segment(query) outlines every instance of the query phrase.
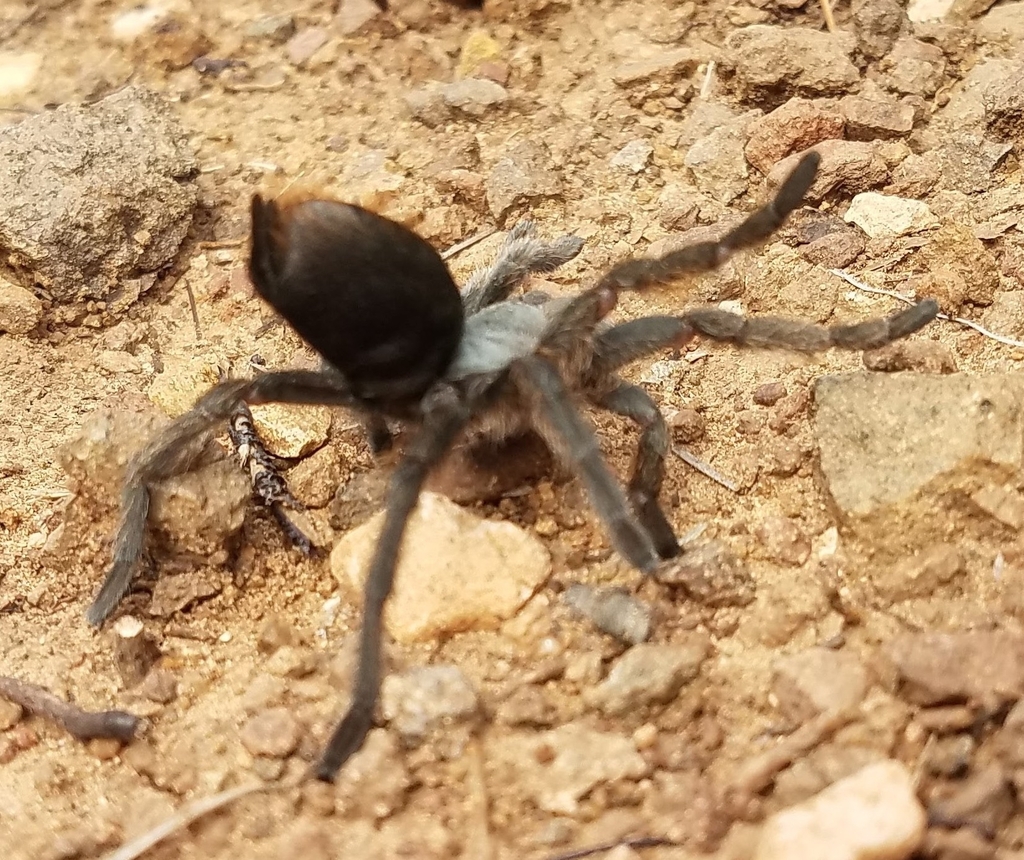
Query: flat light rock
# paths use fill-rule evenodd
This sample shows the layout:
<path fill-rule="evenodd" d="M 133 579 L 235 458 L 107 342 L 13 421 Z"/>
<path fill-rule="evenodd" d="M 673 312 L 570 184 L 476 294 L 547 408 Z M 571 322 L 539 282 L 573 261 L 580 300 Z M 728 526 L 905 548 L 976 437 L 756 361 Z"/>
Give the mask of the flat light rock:
<path fill-rule="evenodd" d="M 513 524 L 484 520 L 436 494 L 424 493 L 409 521 L 396 574 L 394 588 L 385 610 L 385 623 L 390 634 L 402 642 L 423 641 L 449 633 L 491 627 L 514 614 L 549 576 L 551 558 L 541 541 Z M 367 570 L 381 530 L 384 514 L 380 513 L 342 537 L 331 554 L 331 569 L 338 581 L 360 601 Z"/>
<path fill-rule="evenodd" d="M 926 815 L 915 794 L 913 778 L 903 765 L 894 761 L 884 761 L 866 767 L 850 776 L 835 783 L 810 799 L 773 815 L 766 823 L 753 856 L 754 860 L 794 860 L 800 858 L 819 860 L 902 860 L 913 854 L 924 835 Z"/>
<path fill-rule="evenodd" d="M 938 226 L 939 220 L 925 203 L 915 200 L 881 194 L 874 192 L 864 192 L 855 196 L 844 218 L 849 223 L 857 224 L 870 238 L 885 236 L 902 236 L 920 232 Z"/>

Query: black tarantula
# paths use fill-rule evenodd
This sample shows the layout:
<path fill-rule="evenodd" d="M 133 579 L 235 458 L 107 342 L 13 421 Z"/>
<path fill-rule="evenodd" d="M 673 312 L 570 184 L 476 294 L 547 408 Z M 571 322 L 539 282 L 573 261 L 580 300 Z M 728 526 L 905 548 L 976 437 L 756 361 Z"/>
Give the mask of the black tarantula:
<path fill-rule="evenodd" d="M 509 297 L 530 272 L 550 271 L 578 254 L 582 243 L 572 236 L 550 243 L 534 239 L 529 223 L 513 228 L 493 268 L 475 278 L 461 294 L 439 254 L 424 240 L 401 225 L 353 205 L 310 197 L 252 200 L 252 242 L 249 272 L 256 289 L 323 359 L 322 369 L 264 372 L 249 380 L 222 381 L 133 458 L 126 473 L 122 514 L 113 549 L 113 564 L 86 617 L 97 626 L 107 619 L 127 591 L 144 546 L 151 485 L 188 470 L 211 435 L 243 403 L 279 402 L 340 405 L 363 415 L 375 449 L 389 444 L 388 417 L 410 422 L 416 431 L 389 481 L 384 524 L 366 581 L 358 670 L 351 704 L 317 765 L 316 775 L 327 782 L 362 744 L 373 722 L 381 675 L 382 612 L 391 588 L 404 530 L 429 472 L 466 430 L 494 434 L 532 428 L 577 472 L 618 553 L 646 575 L 681 550 L 658 500 L 669 441 L 665 420 L 647 392 L 616 374 L 626 364 L 699 335 L 744 346 L 787 348 L 812 353 L 835 347 L 860 350 L 880 346 L 918 330 L 936 316 L 937 304 L 930 299 L 886 318 L 829 328 L 782 318 L 748 318 L 716 308 L 696 308 L 674 316 L 651 316 L 613 325 L 602 324 L 622 290 L 637 290 L 717 267 L 734 252 L 765 242 L 800 204 L 818 169 L 818 155 L 806 154 L 771 201 L 717 241 L 694 244 L 656 258 L 634 258 L 614 266 L 594 285 L 572 298 Z M 642 431 L 627 490 L 623 491 L 603 460 L 593 430 L 571 404 L 576 397 L 633 420 Z"/>

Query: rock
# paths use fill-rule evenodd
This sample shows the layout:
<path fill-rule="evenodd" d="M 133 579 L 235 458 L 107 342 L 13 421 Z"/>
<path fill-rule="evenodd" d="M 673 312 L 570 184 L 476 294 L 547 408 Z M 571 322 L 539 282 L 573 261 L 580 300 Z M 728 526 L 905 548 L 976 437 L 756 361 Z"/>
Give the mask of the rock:
<path fill-rule="evenodd" d="M 372 0 L 340 0 L 334 19 L 334 24 L 343 35 L 353 35 L 357 33 L 382 14 L 381 8 Z"/>
<path fill-rule="evenodd" d="M 975 25 L 975 33 L 981 41 L 991 43 L 1001 43 L 1009 47 L 1018 47 L 1024 43 L 1024 2 L 1018 1 L 1003 3 L 989 10 Z"/>
<path fill-rule="evenodd" d="M 1024 499 L 1019 492 L 1009 487 L 992 484 L 986 484 L 970 495 L 971 502 L 991 517 L 1009 528 L 1014 532 L 1019 532 L 1024 525 Z"/>
<path fill-rule="evenodd" d="M 25 282 L 38 286 L 59 303 L 103 298 L 118 308 L 119 299 L 137 296 L 139 277 L 165 267 L 174 257 L 191 224 L 198 194 L 193 179 L 198 167 L 181 126 L 162 98 L 138 87 L 128 86 L 92 105 L 64 105 L 0 130 L 0 160 L 6 165 L 0 176 L 0 250 Z"/>
<path fill-rule="evenodd" d="M 827 712 L 847 710 L 859 706 L 868 690 L 868 676 L 865 667 L 855 655 L 847 651 L 813 647 L 801 652 L 779 658 L 774 663 L 773 693 L 783 714 L 798 725 Z"/>
<path fill-rule="evenodd" d="M 637 780 L 647 775 L 649 768 L 631 739 L 619 735 L 595 731 L 575 722 L 544 732 L 502 732 L 492 734 L 488 740 L 488 764 L 497 771 L 507 773 L 507 784 L 522 786 L 534 803 L 543 811 L 561 815 L 576 815 L 579 811 L 579 801 L 598 785 L 626 780 Z"/>
<path fill-rule="evenodd" d="M 749 137 L 744 150 L 748 162 L 766 176 L 779 160 L 795 152 L 801 152 L 825 140 L 842 138 L 845 126 L 843 115 L 833 109 L 803 98 L 793 98 L 774 110 L 749 125 Z"/>
<path fill-rule="evenodd" d="M 908 235 L 939 226 L 939 220 L 924 202 L 885 195 L 874 192 L 862 192 L 853 199 L 844 217 L 847 222 L 857 225 L 871 238 Z"/>
<path fill-rule="evenodd" d="M 332 411 L 329 407 L 294 404 L 271 403 L 251 406 L 253 425 L 266 449 L 275 456 L 290 459 L 305 457 L 322 447 L 326 443 L 332 422 Z"/>
<path fill-rule="evenodd" d="M 912 153 L 892 170 L 891 184 L 884 189 L 888 194 L 912 198 L 919 198 L 928 195 L 941 179 L 941 172 L 938 160 L 932 153 L 921 155 Z"/>
<path fill-rule="evenodd" d="M 88 418 L 77 435 L 67 442 L 59 454 L 60 463 L 70 478 L 75 497 L 65 511 L 63 545 L 73 547 L 92 539 L 98 516 L 106 517 L 118 502 L 127 463 L 165 422 L 153 408 L 136 411 L 121 409 L 99 409 Z M 151 531 L 162 537 L 165 550 L 186 555 L 209 556 L 220 549 L 241 527 L 251 494 L 248 479 L 214 442 L 207 447 L 208 462 L 192 472 L 158 483 L 153 489 L 149 521 Z"/>
<path fill-rule="evenodd" d="M 577 613 L 591 620 L 596 628 L 626 643 L 634 645 L 646 641 L 651 631 L 651 609 L 624 589 L 615 588 L 597 589 L 584 584 L 574 583 L 563 594 L 563 601 Z"/>
<path fill-rule="evenodd" d="M 984 91 L 985 120 L 988 131 L 998 139 L 1013 142 L 1018 152 L 1022 151 L 1020 142 L 1024 131 L 1024 76 L 1024 61 L 1019 61 L 1007 74 L 997 77 L 989 82 Z"/>
<path fill-rule="evenodd" d="M 688 635 L 682 644 L 665 644 L 643 643 L 634 646 L 615 662 L 606 679 L 595 689 L 584 694 L 588 701 L 609 715 L 624 715 L 653 704 L 667 704 L 677 696 L 682 687 L 696 678 L 711 649 L 710 639 L 705 634 L 696 632 Z"/>
<path fill-rule="evenodd" d="M 759 385 L 752 393 L 752 399 L 755 404 L 765 406 L 772 406 L 786 395 L 785 385 L 779 380 Z"/>
<path fill-rule="evenodd" d="M 964 285 L 964 299 L 979 305 L 990 305 L 1000 285 L 999 266 L 991 251 L 977 238 L 969 227 L 951 221 L 942 224 L 939 229 L 929 235 L 930 241 L 915 252 L 914 261 L 916 267 L 937 277 L 943 272 L 949 272 Z M 937 296 L 944 310 L 958 310 L 958 307 L 941 302 L 941 296 Z"/>
<path fill-rule="evenodd" d="M 310 60 L 315 53 L 327 43 L 329 33 L 322 27 L 307 27 L 289 38 L 284 49 L 288 62 L 297 67 L 302 67 Z"/>
<path fill-rule="evenodd" d="M 10 51 L 0 51 L 0 106 L 16 105 L 35 84 L 44 59 L 43 55 L 38 52 Z"/>
<path fill-rule="evenodd" d="M 441 91 L 442 97 L 448 106 L 472 117 L 480 117 L 486 114 L 490 108 L 508 101 L 508 92 L 504 87 L 494 81 L 482 78 L 468 78 L 443 85 Z"/>
<path fill-rule="evenodd" d="M 372 729 L 368 735 L 362 748 L 352 756 L 338 775 L 335 785 L 335 799 L 339 812 L 360 815 L 368 815 L 379 820 L 386 818 L 402 807 L 412 782 L 397 743 L 389 732 L 382 729 Z"/>
<path fill-rule="evenodd" d="M 957 0 L 910 0 L 907 7 L 907 13 L 910 20 L 915 23 L 936 22 L 940 21 L 947 16 Z"/>
<path fill-rule="evenodd" d="M 685 406 L 675 410 L 666 411 L 665 419 L 672 432 L 673 438 L 685 444 L 697 442 L 706 435 L 706 422 L 702 415 L 695 409 Z"/>
<path fill-rule="evenodd" d="M 619 86 L 625 88 L 644 86 L 649 89 L 654 89 L 660 84 L 668 84 L 674 86 L 677 81 L 696 68 L 700 60 L 689 47 L 682 47 L 648 57 L 626 62 L 612 71 L 612 80 Z"/>
<path fill-rule="evenodd" d="M 486 64 L 496 62 L 502 55 L 501 44 L 485 31 L 475 30 L 468 35 L 462 46 L 456 71 L 456 77 L 463 78 L 478 75 L 480 68 Z"/>
<path fill-rule="evenodd" d="M 946 63 L 942 50 L 936 45 L 906 36 L 898 40 L 892 50 L 881 62 L 879 66 L 883 83 L 889 88 L 897 93 L 927 97 L 934 96 L 944 79 Z"/>
<path fill-rule="evenodd" d="M 817 204 L 830 194 L 855 194 L 885 184 L 889 175 L 889 169 L 876 144 L 855 141 L 829 140 L 812 147 L 822 157 L 817 175 L 805 198 L 807 204 Z M 802 153 L 795 153 L 776 164 L 767 175 L 769 188 L 777 188 L 796 166 Z"/>
<path fill-rule="evenodd" d="M 450 83 L 442 84 L 429 84 L 407 94 L 405 100 L 412 115 L 429 127 L 436 127 L 462 115 L 477 118 L 484 116 L 490 110 L 507 102 L 509 97 L 506 89 L 495 81 L 482 78 L 465 78 Z M 537 146 L 527 142 L 516 149 L 526 146 Z"/>
<path fill-rule="evenodd" d="M 198 17 L 193 15 L 183 15 L 172 12 L 132 41 L 130 52 L 137 62 L 169 72 L 185 69 L 198 58 L 204 57 L 214 45 L 200 27 Z"/>
<path fill-rule="evenodd" d="M 728 204 L 747 191 L 749 175 L 743 149 L 748 127 L 758 113 L 748 112 L 719 125 L 707 135 L 698 139 L 689 147 L 683 160 L 684 165 L 693 172 L 695 183 L 701 192 L 724 204 Z"/>
<path fill-rule="evenodd" d="M 1015 811 L 1014 789 L 1001 763 L 993 763 L 970 776 L 948 796 L 929 802 L 929 815 L 939 822 L 956 822 L 959 827 L 974 828 L 980 832 L 995 833 L 1007 823 Z"/>
<path fill-rule="evenodd" d="M 406 744 L 419 744 L 435 732 L 456 722 L 470 720 L 478 711 L 478 699 L 472 684 L 459 668 L 452 665 L 435 665 L 415 668 L 402 673 L 388 675 L 383 682 L 381 692 L 381 710 L 384 717 L 401 736 Z"/>
<path fill-rule="evenodd" d="M 904 860 L 912 855 L 923 838 L 927 817 L 916 797 L 913 776 L 897 761 L 883 761 L 866 767 L 832 785 L 809 800 L 772 815 L 765 824 L 753 855 L 754 860 L 791 860 L 802 857 L 824 860 Z"/>
<path fill-rule="evenodd" d="M 922 763 L 932 774 L 955 778 L 961 777 L 969 770 L 976 746 L 972 736 L 965 734 L 960 734 L 943 737 L 937 737 L 927 745 L 922 755 Z"/>
<path fill-rule="evenodd" d="M 865 251 L 866 242 L 862 232 L 855 230 L 844 230 L 820 237 L 798 249 L 802 257 L 811 263 L 825 269 L 844 268 L 850 265 Z"/>
<path fill-rule="evenodd" d="M 161 576 L 154 584 L 147 612 L 153 617 L 168 617 L 201 601 L 217 595 L 221 590 L 220 583 L 212 578 L 208 571 Z"/>
<path fill-rule="evenodd" d="M 939 185 L 944 188 L 970 194 L 986 191 L 999 183 L 996 172 L 1000 165 L 1013 149 L 1011 143 L 998 141 L 977 132 L 957 130 L 943 136 L 941 144 L 927 155 L 936 163 Z"/>
<path fill-rule="evenodd" d="M 275 43 L 281 43 L 287 41 L 295 32 L 295 21 L 292 15 L 285 13 L 278 13 L 261 16 L 247 23 L 243 31 L 246 38 L 253 39 L 266 39 Z"/>
<path fill-rule="evenodd" d="M 1024 460 L 1024 389 L 1014 375 L 939 376 L 908 373 L 889 375 L 859 373 L 819 378 L 814 389 L 814 429 L 820 453 L 821 477 L 834 511 L 849 534 L 900 554 L 947 542 L 951 534 L 962 535 L 981 514 L 961 501 L 990 482 L 1014 480 Z"/>
<path fill-rule="evenodd" d="M 972 631 L 957 633 L 917 633 L 900 636 L 884 647 L 885 654 L 894 666 L 900 682 L 900 695 L 915 704 L 930 705 L 962 702 L 993 704 L 1013 702 L 1024 694 L 1024 635 L 1009 631 Z"/>
<path fill-rule="evenodd" d="M 675 184 L 667 184 L 658 195 L 658 222 L 665 229 L 671 231 L 683 231 L 688 230 L 696 226 L 701 206 L 702 195 L 690 188 Z"/>
<path fill-rule="evenodd" d="M 627 144 L 612 156 L 608 161 L 611 167 L 635 174 L 641 173 L 648 165 L 654 152 L 654 147 L 644 139 L 636 139 Z"/>
<path fill-rule="evenodd" d="M 0 697 L 0 731 L 6 731 L 19 723 L 23 716 L 23 710 L 21 705 Z"/>
<path fill-rule="evenodd" d="M 758 553 L 768 560 L 780 564 L 796 567 L 803 565 L 810 556 L 811 547 L 809 538 L 791 518 L 782 516 L 769 516 L 760 520 L 754 528 L 754 535 L 757 540 Z"/>
<path fill-rule="evenodd" d="M 842 31 L 833 34 L 803 27 L 782 27 L 762 25 L 751 25 L 732 32 L 726 42 L 728 62 L 735 71 L 736 83 L 747 100 L 779 103 L 782 97 L 797 95 L 828 95 L 844 93 L 859 80 L 859 72 L 849 57 L 855 46 L 853 37 Z"/>
<path fill-rule="evenodd" d="M 169 356 L 165 359 L 163 371 L 155 376 L 147 392 L 149 399 L 167 415 L 172 418 L 177 418 L 192 408 L 197 400 L 211 388 L 219 382 L 222 363 L 217 357 L 206 354 L 192 354 L 183 357 Z"/>
<path fill-rule="evenodd" d="M 955 547 L 938 546 L 928 548 L 893 565 L 881 565 L 871 574 L 871 584 L 883 595 L 894 601 L 935 595 L 942 587 L 951 583 L 964 572 L 964 558 Z"/>
<path fill-rule="evenodd" d="M 716 541 L 710 541 L 695 547 L 686 549 L 681 557 L 671 565 L 657 571 L 655 575 L 659 582 L 682 587 L 690 597 L 705 606 L 713 608 L 724 606 L 745 606 L 753 601 L 755 588 L 754 581 L 747 567 L 723 544 Z"/>
<path fill-rule="evenodd" d="M 486 199 L 491 212 L 497 219 L 503 217 L 514 205 L 541 197 L 560 195 L 562 188 L 560 176 L 548 167 L 548 155 L 541 146 L 531 141 L 524 141 L 513 148 L 508 155 L 495 164 L 486 180 Z"/>
<path fill-rule="evenodd" d="M 878 139 L 890 139 L 909 135 L 913 128 L 914 120 L 914 110 L 910 105 L 900 102 L 864 98 L 860 96 L 849 95 L 842 98 L 839 103 L 839 110 L 845 119 L 846 135 L 848 139 L 868 141 Z"/>
<path fill-rule="evenodd" d="M 904 3 L 899 0 L 853 0 L 853 18 L 859 48 L 868 58 L 876 60 L 888 53 L 899 36 L 909 25 Z"/>
<path fill-rule="evenodd" d="M 41 322 L 43 314 L 43 303 L 30 291 L 0 278 L 0 332 L 8 332 L 12 334 L 21 335 L 29 333 Z"/>
<path fill-rule="evenodd" d="M 172 672 L 161 668 L 155 668 L 148 673 L 142 682 L 138 690 L 140 694 L 151 701 L 161 704 L 167 704 L 171 702 L 177 697 L 178 689 L 177 679 Z"/>
<path fill-rule="evenodd" d="M 786 315 L 811 322 L 826 323 L 834 313 L 839 294 L 839 279 L 822 268 L 807 262 L 796 249 L 786 248 L 776 254 L 760 256 L 749 265 L 743 308 L 750 313 Z"/>
<path fill-rule="evenodd" d="M 401 642 L 419 641 L 452 632 L 489 627 L 512 616 L 548 577 L 551 562 L 547 551 L 537 538 L 512 524 L 482 520 L 437 494 L 423 493 L 410 520 L 395 578 L 394 589 L 384 614 L 389 632 Z M 336 545 L 331 556 L 332 573 L 346 589 L 360 592 L 383 521 L 380 514 L 347 534 Z"/>
<path fill-rule="evenodd" d="M 265 709 L 251 718 L 244 724 L 239 733 L 239 738 L 242 744 L 251 755 L 272 758 L 285 758 L 297 749 L 303 728 L 289 710 L 281 707 Z"/>
<path fill-rule="evenodd" d="M 880 348 L 864 351 L 863 356 L 863 364 L 868 370 L 884 372 L 913 371 L 944 374 L 955 373 L 958 369 L 954 355 L 948 346 L 937 341 L 925 340 L 901 340 Z"/>

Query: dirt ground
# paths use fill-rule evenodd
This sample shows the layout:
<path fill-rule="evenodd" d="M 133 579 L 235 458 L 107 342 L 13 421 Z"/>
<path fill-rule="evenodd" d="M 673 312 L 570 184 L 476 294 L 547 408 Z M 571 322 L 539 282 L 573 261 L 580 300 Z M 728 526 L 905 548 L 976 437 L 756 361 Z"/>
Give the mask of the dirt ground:
<path fill-rule="evenodd" d="M 169 99 L 198 156 L 199 209 L 173 269 L 117 320 L 45 322 L 28 335 L 0 334 L 0 672 L 33 681 L 90 708 L 124 707 L 151 719 L 148 735 L 126 749 L 78 742 L 47 721 L 27 717 L 6 731 L 0 774 L 0 845 L 8 858 L 98 857 L 167 817 L 184 802 L 254 779 L 285 782 L 311 762 L 345 703 L 351 642 L 360 614 L 322 559 L 305 560 L 290 552 L 267 520 L 250 515 L 239 541 L 212 559 L 170 562 L 161 572 L 190 572 L 215 582 L 214 594 L 166 617 L 149 618 L 178 691 L 164 704 L 123 688 L 110 655 L 109 635 L 89 628 L 82 615 L 106 568 L 117 487 L 76 551 L 67 549 L 61 528 L 71 496 L 58 453 L 97 408 L 139 404 L 159 371 L 198 358 L 243 364 L 257 352 L 274 368 L 310 359 L 301 344 L 251 294 L 243 276 L 249 195 L 295 182 L 318 183 L 412 225 L 442 249 L 493 225 L 500 231 L 450 261 L 459 282 L 492 256 L 503 231 L 528 211 L 549 236 L 573 232 L 587 240 L 580 257 L 549 278 L 555 290 L 569 291 L 595 277 L 604 265 L 686 230 L 753 208 L 766 195 L 764 177 L 751 167 L 737 194 L 717 194 L 715 177 L 699 183 L 684 158 L 697 133 L 685 125 L 702 100 L 767 113 L 799 92 L 766 93 L 761 104 L 732 76 L 727 40 L 740 27 L 761 23 L 826 30 L 819 3 L 765 0 L 700 2 L 487 0 L 484 13 L 426 0 L 393 0 L 394 9 L 348 34 L 333 2 L 171 4 L 183 29 L 119 42 L 111 27 L 131 2 L 44 3 L 8 2 L 0 15 L 4 50 L 40 52 L 45 58 L 31 87 L 4 116 L 12 123 L 49 105 L 95 100 L 132 80 Z M 390 729 L 374 736 L 372 754 L 343 775 L 335 789 L 316 784 L 246 798 L 184 830 L 146 854 L 155 858 L 300 857 L 446 857 L 541 858 L 630 835 L 669 836 L 679 847 L 619 849 L 615 857 L 750 857 L 761 821 L 871 760 L 895 757 L 919 775 L 921 797 L 966 775 L 924 765 L 926 739 L 913 733 L 915 707 L 897 696 L 876 655 L 884 632 L 906 630 L 883 597 L 855 624 L 822 586 L 821 557 L 841 526 L 818 474 L 808 394 L 816 377 L 863 368 L 858 352 L 808 358 L 700 343 L 629 370 L 673 417 L 675 439 L 739 485 L 732 492 L 671 457 L 663 496 L 677 533 L 719 539 L 748 566 L 757 594 L 746 606 L 703 606 L 678 592 L 646 587 L 640 596 L 655 607 L 655 642 L 671 644 L 703 630 L 714 646 L 698 677 L 670 702 L 611 717 L 590 707 L 584 693 L 624 649 L 561 606 L 557 591 L 576 579 L 631 584 L 635 576 L 609 559 L 607 540 L 574 483 L 544 478 L 534 491 L 469 506 L 485 517 L 512 521 L 541 536 L 555 560 L 551 580 L 518 616 L 498 629 L 388 650 L 391 670 L 453 662 L 475 684 L 483 716 L 408 751 Z M 863 714 L 772 789 L 729 806 L 722 793 L 738 769 L 796 727 L 776 706 L 774 660 L 839 640 L 868 667 L 871 684 Z M 531 736 L 575 721 L 634 743 L 646 772 L 597 780 L 571 813 L 546 810 L 536 799 L 537 763 L 514 759 Z M 760 258 L 787 251 L 770 247 L 692 289 L 696 296 L 835 322 L 889 314 L 897 303 L 832 280 L 830 302 L 790 284 L 776 309 L 756 295 Z M 933 27 L 922 38 L 940 47 L 947 66 L 937 87 L 895 95 L 914 108 L 914 131 L 887 141 L 892 167 L 938 146 L 929 121 L 979 59 L 995 52 L 967 22 Z M 483 73 L 507 87 L 509 101 L 450 111 L 436 124 L 411 114 L 406 98 L 429 81 L 457 81 L 471 41 L 494 48 Z M 962 296 L 954 310 L 1020 339 L 1020 228 L 985 241 L 1000 268 L 999 315 Z M 921 335 L 966 374 L 1017 370 L 1024 351 L 939 322 Z M 503 156 L 525 143 L 541 144 L 556 186 L 517 199 L 497 215 L 486 180 Z M 999 597 L 967 592 L 914 608 L 935 629 L 1014 626 L 1014 613 Z M 239 742 L 239 728 L 268 704 L 286 707 L 301 733 L 290 755 L 254 757 Z M 961 854 L 935 841 L 921 856 L 1016 858 L 1024 833 L 1012 812 L 971 830 Z M 377 468 L 357 427 L 339 414 L 330 433 L 340 483 Z M 697 59 L 637 85 L 613 81 L 620 67 L 684 45 Z M 626 421 L 594 415 L 604 450 L 620 476 L 627 472 L 637 433 Z M 671 312 L 692 299 L 684 290 L 622 299 L 621 316 Z M 542 713 L 520 721 L 498 718 L 511 693 L 526 687 L 541 689 Z M 874 84 L 885 61 L 855 53 L 860 77 L 823 94 L 834 100 Z M 323 32 L 325 42 L 308 58 L 286 23 L 254 36 L 253 23 L 284 12 L 298 34 Z M 1012 540 L 994 532 L 974 542 L 969 563 L 983 571 Z M 848 268 L 858 276 L 890 256 L 893 247 L 871 242 Z M 245 62 L 216 75 L 187 64 L 199 55 Z M 301 666 L 271 665 L 278 628 Z M 854 194 L 839 184 L 819 209 L 843 212 Z M 1019 180 L 1013 153 L 999 164 L 995 186 Z M 855 32 L 854 14 L 844 0 L 835 9 L 839 31 Z M 194 327 L 183 275 L 196 295 L 200 332 Z M 892 290 L 909 274 L 896 263 L 886 268 Z M 754 394 L 776 381 L 784 387 L 782 400 Z M 928 196 L 908 182 L 898 193 L 907 199 Z M 986 743 L 982 728 L 970 738 L 976 754 Z M 130 604 L 144 613 L 145 593 Z"/>

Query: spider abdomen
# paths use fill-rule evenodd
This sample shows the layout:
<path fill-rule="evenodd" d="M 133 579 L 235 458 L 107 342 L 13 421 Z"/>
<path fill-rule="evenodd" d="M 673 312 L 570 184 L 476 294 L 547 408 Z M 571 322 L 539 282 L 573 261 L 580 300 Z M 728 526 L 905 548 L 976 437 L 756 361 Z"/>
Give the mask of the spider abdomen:
<path fill-rule="evenodd" d="M 266 201 L 256 194 L 252 202 L 253 233 L 249 271 L 256 291 L 286 319 L 299 335 L 345 377 L 356 396 L 368 402 L 417 399 L 443 374 L 457 349 L 462 334 L 463 312 L 460 294 L 442 258 L 426 240 L 399 224 L 360 207 L 326 199 Z"/>

